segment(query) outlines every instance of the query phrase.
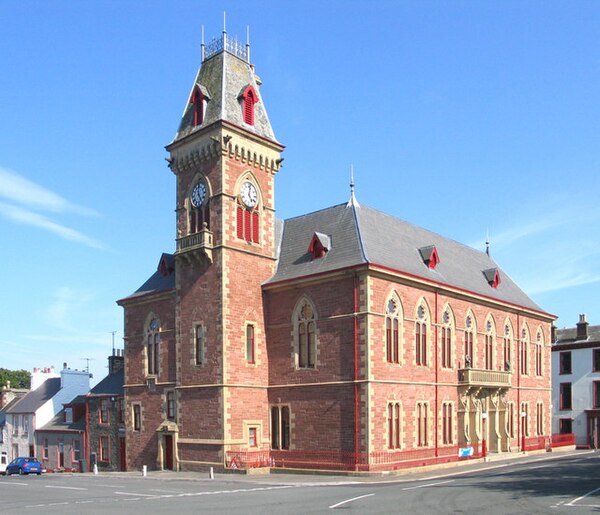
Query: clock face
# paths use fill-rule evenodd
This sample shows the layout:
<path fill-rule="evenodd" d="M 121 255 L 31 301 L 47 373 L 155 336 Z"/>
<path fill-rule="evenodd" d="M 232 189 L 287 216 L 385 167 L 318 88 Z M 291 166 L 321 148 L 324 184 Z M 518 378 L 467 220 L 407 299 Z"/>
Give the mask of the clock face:
<path fill-rule="evenodd" d="M 207 190 L 205 184 L 200 180 L 194 187 L 192 191 L 191 198 L 191 202 L 194 207 L 197 208 L 201 206 L 205 199 Z"/>
<path fill-rule="evenodd" d="M 242 200 L 246 206 L 252 208 L 256 206 L 257 202 L 257 191 L 254 185 L 247 181 L 243 183 L 240 191 L 240 195 Z"/>

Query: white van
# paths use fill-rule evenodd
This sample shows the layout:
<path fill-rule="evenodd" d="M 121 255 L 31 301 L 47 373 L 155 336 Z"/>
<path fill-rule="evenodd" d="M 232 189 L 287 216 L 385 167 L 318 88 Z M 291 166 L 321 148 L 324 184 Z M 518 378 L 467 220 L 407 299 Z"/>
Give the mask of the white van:
<path fill-rule="evenodd" d="M 8 463 L 8 459 L 7 452 L 3 450 L 0 454 L 0 475 L 5 475 L 6 467 Z"/>

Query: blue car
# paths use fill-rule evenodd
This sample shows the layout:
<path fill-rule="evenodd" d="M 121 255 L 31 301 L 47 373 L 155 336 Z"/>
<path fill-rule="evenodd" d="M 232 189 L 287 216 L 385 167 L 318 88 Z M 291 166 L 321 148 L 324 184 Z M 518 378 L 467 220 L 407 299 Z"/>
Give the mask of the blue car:
<path fill-rule="evenodd" d="M 17 474 L 21 475 L 33 473 L 40 475 L 42 472 L 42 465 L 36 458 L 32 457 L 18 457 L 6 466 L 6 475 Z"/>

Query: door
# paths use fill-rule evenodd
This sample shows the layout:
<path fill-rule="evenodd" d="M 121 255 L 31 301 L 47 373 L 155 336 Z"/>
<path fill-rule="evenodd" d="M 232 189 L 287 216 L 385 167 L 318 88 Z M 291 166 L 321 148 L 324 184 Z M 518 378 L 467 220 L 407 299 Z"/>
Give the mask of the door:
<path fill-rule="evenodd" d="M 173 439 L 172 435 L 164 435 L 164 455 L 163 468 L 169 470 L 173 470 Z"/>

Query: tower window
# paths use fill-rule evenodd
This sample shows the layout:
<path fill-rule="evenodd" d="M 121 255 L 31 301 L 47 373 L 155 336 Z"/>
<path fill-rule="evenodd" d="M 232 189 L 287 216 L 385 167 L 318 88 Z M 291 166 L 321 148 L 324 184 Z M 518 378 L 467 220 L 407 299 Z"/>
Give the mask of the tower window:
<path fill-rule="evenodd" d="M 193 105 L 193 118 L 192 122 L 194 127 L 200 126 L 204 121 L 205 110 L 207 101 L 209 98 L 208 94 L 202 86 L 196 86 L 193 91 L 189 102 Z"/>
<path fill-rule="evenodd" d="M 237 237 L 251 243 L 259 243 L 259 215 L 257 210 L 252 210 L 244 206 L 240 203 L 238 203 L 237 210 Z"/>
<path fill-rule="evenodd" d="M 247 125 L 254 125 L 254 106 L 258 101 L 258 97 L 253 87 L 251 86 L 247 86 L 240 96 L 242 100 L 243 120 Z"/>

